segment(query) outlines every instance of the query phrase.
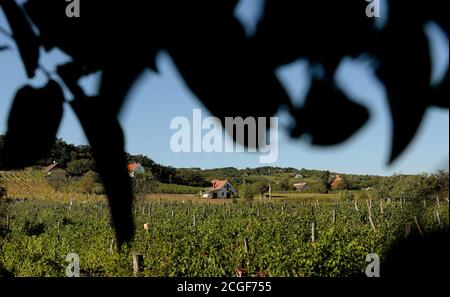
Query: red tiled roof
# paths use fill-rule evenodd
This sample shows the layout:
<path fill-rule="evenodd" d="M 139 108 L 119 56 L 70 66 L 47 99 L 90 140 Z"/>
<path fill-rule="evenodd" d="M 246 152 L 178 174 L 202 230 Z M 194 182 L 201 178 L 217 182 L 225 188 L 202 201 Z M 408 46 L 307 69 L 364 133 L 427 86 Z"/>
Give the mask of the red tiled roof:
<path fill-rule="evenodd" d="M 212 183 L 212 187 L 209 188 L 204 192 L 208 193 L 212 193 L 218 191 L 223 188 L 228 181 L 229 180 L 213 180 Z"/>
<path fill-rule="evenodd" d="M 139 165 L 139 163 L 131 163 L 127 165 L 128 171 L 135 171 Z"/>
<path fill-rule="evenodd" d="M 332 187 L 330 188 L 336 188 L 343 179 L 341 175 L 336 175 L 335 179 L 332 182 L 330 186 Z"/>
<path fill-rule="evenodd" d="M 212 183 L 212 188 L 215 190 L 219 190 L 223 188 L 224 186 L 228 181 L 226 180 L 213 180 Z"/>

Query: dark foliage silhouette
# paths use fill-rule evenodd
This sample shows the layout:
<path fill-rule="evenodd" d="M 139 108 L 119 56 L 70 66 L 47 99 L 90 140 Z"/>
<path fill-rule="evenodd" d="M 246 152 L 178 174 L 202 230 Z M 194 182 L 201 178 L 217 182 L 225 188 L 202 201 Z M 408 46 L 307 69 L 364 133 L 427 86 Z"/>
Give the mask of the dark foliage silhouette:
<path fill-rule="evenodd" d="M 28 76 L 32 78 L 39 67 L 39 49 L 59 48 L 73 58 L 73 62 L 58 67 L 57 73 L 75 97 L 71 104 L 87 136 L 110 203 L 112 218 L 119 244 L 131 240 L 133 233 L 131 182 L 127 173 L 123 134 L 117 117 L 131 87 L 143 70 L 148 68 L 156 71 L 155 56 L 162 49 L 169 53 L 189 88 L 215 116 L 220 118 L 242 116 L 269 117 L 274 115 L 281 106 L 286 105 L 297 122 L 291 133 L 296 138 L 306 134 L 312 135 L 313 144 L 325 146 L 338 144 L 346 140 L 362 127 L 369 118 L 368 110 L 350 99 L 338 88 L 334 80 L 335 72 L 342 58 L 370 54 L 380 63 L 377 74 L 386 87 L 393 123 L 393 141 L 389 163 L 393 162 L 409 144 L 420 125 L 424 113 L 430 105 L 448 108 L 447 83 L 430 87 L 430 54 L 423 27 L 427 20 L 435 20 L 448 35 L 448 28 L 443 1 L 424 2 L 419 6 L 405 5 L 404 1 L 389 1 L 390 9 L 389 19 L 385 29 L 377 30 L 372 19 L 365 15 L 366 2 L 358 0 L 348 1 L 286 1 L 266 0 L 263 18 L 254 37 L 247 37 L 242 26 L 233 14 L 238 0 L 160 1 L 138 1 L 114 5 L 106 1 L 84 1 L 81 18 L 68 18 L 65 14 L 66 0 L 29 0 L 21 7 L 13 0 L 1 0 L 0 3 L 11 27 Z M 11 113 L 2 158 L 4 168 L 19 168 L 31 164 L 48 153 L 62 114 L 62 103 L 64 99 L 56 82 L 52 81 L 42 90 L 25 87 L 17 93 Z M 294 107 L 275 75 L 275 68 L 303 57 L 323 70 L 321 74 L 313 73 L 313 84 L 303 108 Z M 77 83 L 82 76 L 102 70 L 102 78 L 98 96 L 88 98 Z M 40 143 L 32 150 L 27 146 L 28 142 Z M 41 114 L 41 121 L 31 121 L 36 114 Z M 338 130 L 329 127 L 339 122 Z M 448 73 L 443 81 L 448 82 Z"/>
<path fill-rule="evenodd" d="M 8 120 L 8 132 L 4 140 L 2 155 L 2 165 L 4 169 L 11 169 L 33 165 L 48 154 L 55 140 L 55 136 L 63 114 L 63 108 L 64 96 L 60 87 L 56 82 L 52 80 L 44 87 L 40 89 L 36 89 L 30 86 L 26 86 L 20 89 L 15 96 Z"/>

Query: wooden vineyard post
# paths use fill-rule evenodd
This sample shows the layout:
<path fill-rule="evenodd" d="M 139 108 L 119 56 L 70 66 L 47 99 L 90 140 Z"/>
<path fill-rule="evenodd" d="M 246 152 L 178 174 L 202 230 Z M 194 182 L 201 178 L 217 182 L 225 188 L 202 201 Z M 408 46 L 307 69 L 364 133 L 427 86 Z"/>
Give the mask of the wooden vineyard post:
<path fill-rule="evenodd" d="M 174 210 L 172 208 L 171 213 L 172 219 L 174 216 Z"/>
<path fill-rule="evenodd" d="M 244 243 L 245 251 L 248 255 L 250 251 L 249 243 L 247 238 L 244 238 Z"/>
<path fill-rule="evenodd" d="M 357 201 L 356 199 L 354 203 L 355 209 L 358 213 L 359 210 Z"/>
<path fill-rule="evenodd" d="M 417 216 L 414 216 L 414 219 L 415 223 L 420 235 L 423 236 L 424 236 L 424 235 L 420 226 L 417 219 Z"/>
<path fill-rule="evenodd" d="M 231 215 L 231 211 L 230 206 L 231 205 L 227 204 L 228 212 L 229 217 Z"/>
<path fill-rule="evenodd" d="M 114 251 L 115 239 L 111 239 L 110 247 L 109 252 L 110 250 L 110 254 L 113 254 Z"/>
<path fill-rule="evenodd" d="M 271 202 L 272 198 L 272 193 L 271 188 L 271 184 L 269 184 L 269 199 Z"/>
<path fill-rule="evenodd" d="M 381 197 L 380 202 L 380 213 L 383 214 L 384 214 L 383 204 L 383 200 Z"/>
<path fill-rule="evenodd" d="M 196 217 L 194 213 L 193 216 L 193 226 L 196 227 Z"/>
<path fill-rule="evenodd" d="M 409 223 L 406 223 L 405 228 L 405 237 L 409 237 L 409 236 L 411 232 L 412 227 L 410 226 L 413 224 Z"/>
<path fill-rule="evenodd" d="M 133 272 L 135 277 L 141 276 L 140 275 L 142 271 L 143 261 L 143 255 L 141 254 L 133 254 Z"/>
<path fill-rule="evenodd" d="M 371 203 L 370 205 L 369 200 L 366 199 L 366 203 L 369 213 L 370 215 L 371 213 Z"/>
<path fill-rule="evenodd" d="M 281 208 L 281 213 L 283 216 L 284 212 L 284 205 L 282 205 Z"/>
<path fill-rule="evenodd" d="M 369 216 L 369 221 L 373 231 L 376 232 L 376 230 L 372 217 L 370 213 Z"/>
<path fill-rule="evenodd" d="M 440 226 L 441 226 L 441 221 L 439 211 L 440 210 L 436 210 L 435 212 L 437 221 Z"/>
<path fill-rule="evenodd" d="M 440 201 L 438 196 L 436 196 L 436 199 L 437 209 L 440 210 Z"/>
<path fill-rule="evenodd" d="M 58 220 L 57 225 L 57 234 L 61 233 L 60 232 L 60 220 Z"/>
<path fill-rule="evenodd" d="M 333 210 L 332 214 L 332 218 L 333 224 L 336 224 L 336 207 L 334 207 Z"/>
<path fill-rule="evenodd" d="M 400 210 L 403 211 L 403 198 L 400 198 Z"/>
<path fill-rule="evenodd" d="M 376 229 L 372 218 L 371 205 L 369 201 L 370 200 L 366 200 L 366 202 L 368 209 L 368 217 L 371 227 L 374 232 L 376 232 Z"/>
<path fill-rule="evenodd" d="M 316 240 L 316 226 L 315 222 L 312 222 L 311 225 L 311 241 L 314 243 Z"/>

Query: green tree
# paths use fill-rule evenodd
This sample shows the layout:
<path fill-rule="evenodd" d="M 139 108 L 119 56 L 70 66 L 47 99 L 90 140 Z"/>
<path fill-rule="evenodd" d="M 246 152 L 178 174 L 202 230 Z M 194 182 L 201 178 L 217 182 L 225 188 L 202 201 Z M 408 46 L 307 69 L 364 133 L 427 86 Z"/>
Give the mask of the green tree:
<path fill-rule="evenodd" d="M 82 176 L 90 171 L 94 170 L 94 161 L 90 159 L 78 159 L 80 160 L 76 160 L 70 161 L 67 165 L 67 171 L 70 175 L 77 176 Z"/>
<path fill-rule="evenodd" d="M 6 197 L 7 196 L 7 192 L 6 188 L 5 188 L 0 185 L 0 199 L 2 199 Z"/>
<path fill-rule="evenodd" d="M 85 174 L 84 174 L 80 180 L 80 188 L 82 192 L 88 194 L 92 194 L 96 193 L 98 189 L 99 177 L 96 173 L 92 171 L 89 171 Z"/>
<path fill-rule="evenodd" d="M 252 184 L 244 183 L 246 184 L 242 184 L 239 188 L 239 196 L 243 198 L 250 201 L 253 200 L 257 192 L 255 188 Z"/>
<path fill-rule="evenodd" d="M 285 178 L 281 179 L 278 186 L 279 186 L 280 190 L 285 192 L 291 190 L 292 188 L 292 186 L 288 178 Z"/>
<path fill-rule="evenodd" d="M 340 192 L 340 196 L 339 198 L 341 202 L 349 202 L 354 201 L 354 196 L 351 192 L 347 190 L 344 190 Z"/>
<path fill-rule="evenodd" d="M 307 191 L 307 192 L 316 193 L 324 194 L 328 193 L 328 190 L 324 183 L 321 181 L 317 181 L 319 182 L 312 182 L 309 184 L 309 188 Z"/>
<path fill-rule="evenodd" d="M 269 186 L 268 182 L 264 181 L 258 181 L 252 185 L 256 193 L 260 195 L 261 197 L 266 193 L 269 191 Z"/>
<path fill-rule="evenodd" d="M 320 179 L 323 186 L 323 188 L 327 189 L 325 191 L 326 194 L 330 189 L 331 187 L 330 179 L 330 175 L 331 175 L 329 171 L 324 171 L 326 172 L 322 172 Z"/>
<path fill-rule="evenodd" d="M 134 193 L 142 195 L 154 193 L 156 191 L 157 185 L 157 181 L 156 181 L 151 173 L 146 172 L 146 173 L 136 175 L 132 180 L 132 184 Z"/>
<path fill-rule="evenodd" d="M 47 182 L 53 187 L 55 191 L 59 191 L 62 190 L 67 183 L 67 174 L 65 170 L 59 168 L 54 170 L 46 177 Z"/>

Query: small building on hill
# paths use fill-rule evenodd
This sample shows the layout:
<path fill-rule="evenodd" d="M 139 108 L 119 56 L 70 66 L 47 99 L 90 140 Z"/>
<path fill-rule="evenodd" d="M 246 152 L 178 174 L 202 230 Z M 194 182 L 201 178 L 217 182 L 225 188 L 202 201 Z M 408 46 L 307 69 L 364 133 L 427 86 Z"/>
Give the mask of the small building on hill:
<path fill-rule="evenodd" d="M 343 181 L 344 183 L 344 179 L 343 176 L 342 176 L 338 174 L 337 174 L 333 180 L 330 185 L 331 189 L 336 189 Z"/>
<path fill-rule="evenodd" d="M 128 170 L 130 177 L 134 177 L 138 174 L 143 174 L 145 171 L 144 167 L 139 163 L 131 163 L 127 165 Z"/>
<path fill-rule="evenodd" d="M 62 167 L 58 162 L 53 162 L 53 163 L 49 165 L 42 168 L 42 170 L 45 174 L 49 175 L 53 172 L 58 169 L 60 170 L 64 170 L 65 171 Z"/>
<path fill-rule="evenodd" d="M 294 191 L 304 191 L 308 189 L 309 189 L 309 185 L 307 183 L 303 182 L 299 183 L 296 183 L 293 185 Z"/>
<path fill-rule="evenodd" d="M 209 199 L 220 198 L 232 198 L 237 197 L 238 192 L 237 191 L 231 183 L 227 180 L 213 180 L 212 183 L 212 187 L 208 188 L 203 192 L 202 197 L 205 198 Z"/>

